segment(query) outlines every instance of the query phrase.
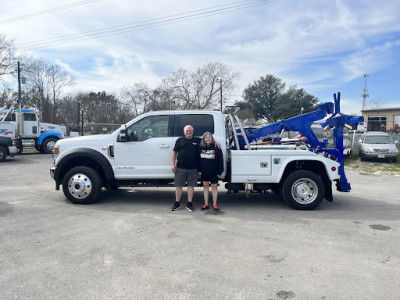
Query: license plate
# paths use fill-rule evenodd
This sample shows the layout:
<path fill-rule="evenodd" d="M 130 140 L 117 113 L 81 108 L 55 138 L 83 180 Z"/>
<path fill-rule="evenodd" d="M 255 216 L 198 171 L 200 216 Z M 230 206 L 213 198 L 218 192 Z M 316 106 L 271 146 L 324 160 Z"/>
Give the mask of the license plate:
<path fill-rule="evenodd" d="M 385 155 L 381 154 L 380 155 L 379 153 L 378 158 L 385 158 Z"/>

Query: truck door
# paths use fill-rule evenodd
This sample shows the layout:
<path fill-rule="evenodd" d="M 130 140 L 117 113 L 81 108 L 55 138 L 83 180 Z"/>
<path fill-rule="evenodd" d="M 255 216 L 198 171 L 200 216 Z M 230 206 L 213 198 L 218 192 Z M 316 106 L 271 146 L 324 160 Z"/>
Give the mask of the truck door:
<path fill-rule="evenodd" d="M 33 138 L 38 137 L 39 133 L 38 130 L 39 127 L 37 115 L 34 113 L 23 112 L 23 137 L 29 138 Z"/>
<path fill-rule="evenodd" d="M 166 178 L 173 178 L 174 176 L 171 170 L 171 162 L 172 152 L 176 139 L 172 133 L 173 129 L 173 115 L 150 115 L 141 119 L 127 127 L 127 136 L 128 140 L 125 142 L 115 142 L 114 147 L 114 171 L 117 179 Z"/>

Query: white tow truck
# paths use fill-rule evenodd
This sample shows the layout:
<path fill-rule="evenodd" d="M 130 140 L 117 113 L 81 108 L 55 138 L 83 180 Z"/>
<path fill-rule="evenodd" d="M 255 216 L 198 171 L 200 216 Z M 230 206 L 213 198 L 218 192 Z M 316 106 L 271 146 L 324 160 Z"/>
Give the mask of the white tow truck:
<path fill-rule="evenodd" d="M 18 141 L 18 152 L 22 154 L 23 148 L 34 148 L 41 152 L 49 154 L 51 153 L 57 140 L 64 138 L 66 131 L 66 126 L 40 122 L 40 112 L 33 108 L 22 108 L 14 109 L 14 104 L 10 107 L 6 106 L 0 109 L 0 136 L 9 137 Z"/>
<path fill-rule="evenodd" d="M 287 145 L 281 143 L 268 145 L 256 143 L 258 139 L 268 132 L 281 130 L 282 126 L 292 130 L 291 119 L 279 126 L 271 125 L 249 132 L 245 131 L 237 115 L 236 107 L 227 107 L 225 113 L 213 110 L 163 111 L 150 112 L 139 116 L 109 135 L 97 135 L 58 140 L 55 145 L 53 155 L 54 166 L 50 168 L 50 173 L 55 182 L 57 191 L 61 185 L 66 198 L 77 204 L 88 204 L 97 200 L 103 187 L 112 190 L 121 187 L 135 187 L 173 186 L 174 176 L 170 165 L 173 147 L 177 138 L 183 135 L 183 127 L 188 124 L 194 126 L 195 136 L 200 136 L 207 131 L 211 132 L 220 143 L 224 157 L 225 169 L 222 180 L 229 191 L 241 191 L 264 192 L 270 189 L 279 193 L 286 203 L 296 209 L 315 209 L 325 199 L 332 202 L 332 181 L 336 181 L 338 190 L 348 192 L 351 188 L 345 176 L 343 166 L 343 149 L 340 149 L 340 134 L 336 134 L 337 147 L 332 149 L 324 148 L 324 143 L 317 144 L 309 130 L 303 130 L 311 144 L 300 143 Z M 339 114 L 339 100 L 337 110 L 333 112 L 333 103 L 328 103 L 318 106 L 315 114 L 299 116 L 300 129 L 310 127 L 315 118 L 322 119 L 327 113 L 332 115 L 332 119 L 328 119 L 325 125 L 329 127 L 350 121 L 351 117 Z"/>

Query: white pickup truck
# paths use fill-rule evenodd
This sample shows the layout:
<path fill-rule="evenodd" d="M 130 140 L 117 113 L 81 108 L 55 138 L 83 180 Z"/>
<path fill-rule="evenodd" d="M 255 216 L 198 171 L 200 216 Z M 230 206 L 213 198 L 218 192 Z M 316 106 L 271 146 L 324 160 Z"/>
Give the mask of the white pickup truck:
<path fill-rule="evenodd" d="M 55 145 L 53 155 L 54 166 L 50 168 L 50 174 L 55 181 L 57 191 L 61 184 L 65 195 L 71 202 L 78 204 L 86 204 L 94 202 L 99 197 L 102 187 L 112 190 L 121 187 L 141 186 L 145 187 L 164 186 L 172 186 L 174 174 L 171 170 L 172 149 L 178 136 L 183 136 L 183 127 L 188 124 L 194 126 L 194 136 L 200 136 L 207 131 L 212 132 L 216 140 L 220 141 L 225 163 L 225 171 L 221 178 L 229 191 L 245 191 L 264 192 L 269 189 L 279 193 L 286 203 L 296 209 L 314 209 L 325 199 L 332 201 L 332 181 L 339 181 L 340 177 L 338 170 L 340 165 L 337 161 L 312 151 L 305 144 L 256 146 L 248 143 L 242 126 L 236 115 L 231 114 L 225 115 L 221 111 L 209 110 L 190 110 L 188 111 L 157 111 L 143 114 L 132 120 L 111 134 L 80 137 L 58 140 Z M 238 146 L 243 137 L 248 145 Z"/>

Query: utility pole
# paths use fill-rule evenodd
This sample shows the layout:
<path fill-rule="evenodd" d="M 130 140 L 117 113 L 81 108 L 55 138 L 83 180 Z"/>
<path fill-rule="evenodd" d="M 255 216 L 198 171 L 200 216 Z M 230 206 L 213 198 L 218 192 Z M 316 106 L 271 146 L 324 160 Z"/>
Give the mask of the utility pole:
<path fill-rule="evenodd" d="M 79 128 L 80 124 L 80 114 L 81 110 L 80 108 L 81 106 L 79 100 L 77 103 L 77 128 Z"/>
<path fill-rule="evenodd" d="M 82 108 L 81 113 L 81 135 L 84 136 L 84 111 Z"/>
<path fill-rule="evenodd" d="M 21 103 L 21 81 L 20 74 L 21 70 L 20 67 L 20 63 L 18 60 L 17 64 L 17 68 L 18 80 L 18 101 L 20 105 Z"/>
<path fill-rule="evenodd" d="M 17 116 L 18 114 L 17 123 L 17 134 L 19 138 L 21 138 L 24 130 L 23 129 L 23 121 L 22 110 L 21 91 L 21 81 L 20 74 L 21 70 L 20 67 L 20 63 L 18 60 L 17 65 L 18 84 L 18 109 Z"/>
<path fill-rule="evenodd" d="M 367 100 L 369 96 L 367 86 L 367 79 L 369 76 L 368 74 L 364 74 L 364 85 L 363 94 L 360 95 L 363 97 L 362 109 L 365 110 L 367 107 Z"/>
<path fill-rule="evenodd" d="M 220 81 L 220 109 L 222 113 L 223 107 L 223 101 L 222 86 L 222 79 L 218 80 Z"/>

